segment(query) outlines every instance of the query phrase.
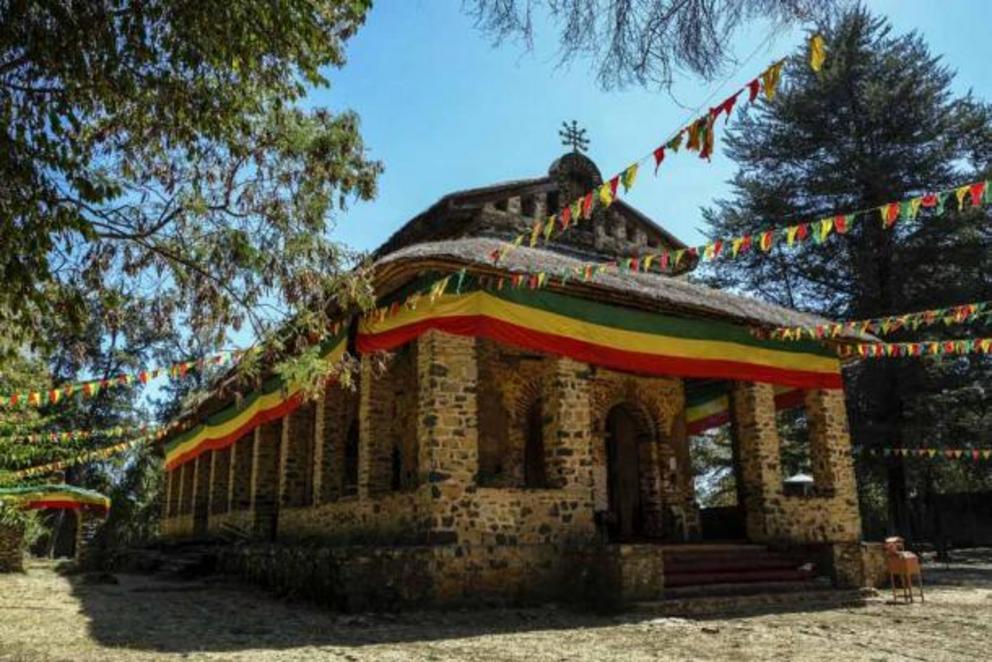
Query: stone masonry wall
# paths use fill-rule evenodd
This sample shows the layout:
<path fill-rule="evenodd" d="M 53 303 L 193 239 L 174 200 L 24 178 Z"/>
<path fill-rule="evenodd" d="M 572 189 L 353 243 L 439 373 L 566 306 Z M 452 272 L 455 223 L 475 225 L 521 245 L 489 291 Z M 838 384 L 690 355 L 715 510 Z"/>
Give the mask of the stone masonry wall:
<path fill-rule="evenodd" d="M 0 524 L 0 573 L 17 572 L 23 571 L 23 554 L 22 543 L 24 531 L 22 526 L 13 526 Z"/>

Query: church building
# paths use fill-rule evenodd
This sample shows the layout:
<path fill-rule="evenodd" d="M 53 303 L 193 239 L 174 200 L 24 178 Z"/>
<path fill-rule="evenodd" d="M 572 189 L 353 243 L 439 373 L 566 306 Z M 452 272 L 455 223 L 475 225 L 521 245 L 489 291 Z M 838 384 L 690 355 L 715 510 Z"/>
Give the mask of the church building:
<path fill-rule="evenodd" d="M 816 317 L 697 284 L 688 277 L 696 257 L 644 266 L 644 257 L 688 248 L 653 220 L 618 198 L 554 236 L 505 250 L 508 242 L 604 182 L 598 167 L 577 149 L 554 160 L 545 176 L 450 193 L 406 223 L 373 254 L 378 312 L 347 322 L 323 346 L 329 358 L 350 354 L 360 364 L 352 385 L 333 384 L 316 400 L 274 378 L 243 398 L 216 394 L 188 416 L 192 426 L 165 441 L 166 491 L 161 530 L 164 537 L 220 540 L 222 566 L 254 580 L 346 607 L 567 599 L 610 586 L 625 601 L 657 599 L 695 585 L 759 582 L 807 582 L 819 574 L 844 587 L 861 582 L 860 522 L 837 344 L 857 337 L 818 342 L 770 340 L 757 330 L 828 323 Z M 727 443 L 735 487 L 734 504 L 704 509 L 697 498 L 692 434 L 714 435 L 707 420 L 724 424 L 709 443 Z M 804 489 L 790 489 L 780 419 L 786 409 L 806 459 Z M 595 269 L 601 263 L 628 265 L 626 269 Z"/>

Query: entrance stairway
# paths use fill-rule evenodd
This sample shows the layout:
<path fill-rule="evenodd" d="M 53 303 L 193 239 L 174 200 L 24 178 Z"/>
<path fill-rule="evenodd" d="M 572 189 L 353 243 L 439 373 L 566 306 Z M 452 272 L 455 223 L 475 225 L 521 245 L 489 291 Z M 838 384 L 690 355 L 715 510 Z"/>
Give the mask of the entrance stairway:
<path fill-rule="evenodd" d="M 685 545 L 665 547 L 663 551 L 665 598 L 672 598 L 810 591 L 830 585 L 822 580 L 816 582 L 817 567 L 801 553 L 777 552 L 760 545 L 733 544 L 729 545 Z"/>

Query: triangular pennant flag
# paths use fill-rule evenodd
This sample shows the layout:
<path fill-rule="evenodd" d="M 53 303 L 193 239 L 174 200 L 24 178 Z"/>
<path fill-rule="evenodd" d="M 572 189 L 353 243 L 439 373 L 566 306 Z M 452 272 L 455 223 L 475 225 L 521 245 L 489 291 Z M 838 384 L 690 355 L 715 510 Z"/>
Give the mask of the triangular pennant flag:
<path fill-rule="evenodd" d="M 570 206 L 565 206 L 561 211 L 559 218 L 562 228 L 562 230 L 566 230 L 569 226 L 571 220 L 572 214 Z"/>
<path fill-rule="evenodd" d="M 969 190 L 972 206 L 980 206 L 983 200 L 986 188 L 986 181 L 970 184 Z"/>
<path fill-rule="evenodd" d="M 959 211 L 963 209 L 963 207 L 965 196 L 969 194 L 970 187 L 967 185 L 959 187 L 955 190 L 955 194 L 958 204 L 958 209 Z"/>
<path fill-rule="evenodd" d="M 760 90 L 760 84 L 758 79 L 754 79 L 747 84 L 747 88 L 749 92 L 749 102 L 753 103 L 757 97 Z"/>
<path fill-rule="evenodd" d="M 771 230 L 767 230 L 760 235 L 759 245 L 762 251 L 769 252 L 772 248 L 774 244 L 774 236 L 775 232 Z"/>
<path fill-rule="evenodd" d="M 830 218 L 823 218 L 817 224 L 814 233 L 814 238 L 819 244 L 823 244 L 829 236 L 834 226 L 834 221 Z"/>
<path fill-rule="evenodd" d="M 549 241 L 555 226 L 556 218 L 555 216 L 550 216 L 545 226 L 544 231 L 544 238 L 545 242 Z"/>
<path fill-rule="evenodd" d="M 594 201 L 593 192 L 588 192 L 583 200 L 582 216 L 587 219 L 591 218 Z"/>
<path fill-rule="evenodd" d="M 653 151 L 653 155 L 655 163 L 655 168 L 654 172 L 656 176 L 660 165 L 664 159 L 665 155 L 665 146 L 660 146 Z"/>
<path fill-rule="evenodd" d="M 677 153 L 682 145 L 684 129 L 678 132 L 666 145 L 666 148 L 671 149 L 672 151 Z"/>
<path fill-rule="evenodd" d="M 820 71 L 826 58 L 826 46 L 823 37 L 819 34 L 814 34 L 809 41 L 809 57 L 810 67 L 816 72 Z"/>
<path fill-rule="evenodd" d="M 536 244 L 543 225 L 541 221 L 536 221 L 532 227 L 530 235 L 529 246 L 534 248 Z"/>
<path fill-rule="evenodd" d="M 611 197 L 611 199 L 615 199 L 617 195 L 617 192 L 620 180 L 620 175 L 616 175 L 608 181 Z"/>
<path fill-rule="evenodd" d="M 780 75 L 783 62 L 778 62 L 767 69 L 761 76 L 764 93 L 768 101 L 773 100 L 777 90 L 778 85 L 780 81 Z"/>
<path fill-rule="evenodd" d="M 598 192 L 598 197 L 601 203 L 605 208 L 611 205 L 613 201 L 613 197 L 610 184 L 608 182 L 601 185 Z"/>
<path fill-rule="evenodd" d="M 899 218 L 900 208 L 899 203 L 894 202 L 879 207 L 883 225 L 883 227 L 888 228 L 892 227 Z"/>
<path fill-rule="evenodd" d="M 636 179 L 639 165 L 636 163 L 628 167 L 624 172 L 622 178 L 622 183 L 624 188 L 624 192 L 627 193 L 632 187 Z"/>

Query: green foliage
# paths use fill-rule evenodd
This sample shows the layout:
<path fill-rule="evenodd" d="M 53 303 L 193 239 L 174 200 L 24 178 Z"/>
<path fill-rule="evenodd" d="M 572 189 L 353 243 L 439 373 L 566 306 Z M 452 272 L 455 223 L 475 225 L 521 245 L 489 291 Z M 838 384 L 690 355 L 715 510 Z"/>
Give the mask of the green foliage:
<path fill-rule="evenodd" d="M 308 86 L 326 85 L 325 69 L 343 65 L 345 44 L 363 22 L 370 0 L 291 0 L 284 2 L 177 3 L 169 0 L 24 3 L 0 0 L 0 125 L 6 150 L 0 164 L 0 250 L 0 350 L 16 352 L 26 343 L 56 349 L 65 337 L 85 329 L 95 313 L 103 326 L 113 326 L 124 316 L 143 317 L 165 332 L 188 327 L 194 338 L 220 344 L 226 329 L 250 322 L 259 338 L 286 312 L 306 312 L 293 320 L 306 331 L 324 332 L 327 312 L 352 302 L 349 270 L 356 256 L 326 237 L 332 214 L 352 198 L 372 198 L 380 165 L 367 159 L 355 114 L 297 107 Z"/>
<path fill-rule="evenodd" d="M 955 97 L 949 89 L 953 76 L 917 34 L 893 35 L 888 23 L 859 8 L 822 28 L 830 51 L 825 67 L 818 74 L 807 67 L 805 44 L 783 69 L 787 77 L 774 103 L 752 107 L 730 131 L 725 144 L 740 168 L 733 180 L 733 195 L 705 212 L 712 237 L 732 237 L 866 208 L 987 177 L 992 153 L 992 110 L 971 96 Z M 924 210 L 918 223 L 901 222 L 892 230 L 883 229 L 879 214 L 861 218 L 847 235 L 831 237 L 825 244 L 791 251 L 780 244 L 768 254 L 755 249 L 737 259 L 719 261 L 705 277 L 712 285 L 758 294 L 771 301 L 841 319 L 862 319 L 988 299 L 992 288 L 992 227 L 984 209 L 958 212 L 953 198 L 939 218 Z M 856 446 L 985 446 L 992 432 L 991 364 L 988 356 L 957 358 L 874 360 L 858 362 L 845 370 L 852 435 Z M 858 476 L 866 481 L 887 481 L 894 497 L 889 506 L 905 500 L 906 478 L 901 460 L 890 460 L 886 466 L 861 455 Z M 971 326 L 902 330 L 887 337 L 890 341 L 988 335 L 987 319 Z M 952 484 L 957 470 L 938 464 L 934 467 Z"/>

